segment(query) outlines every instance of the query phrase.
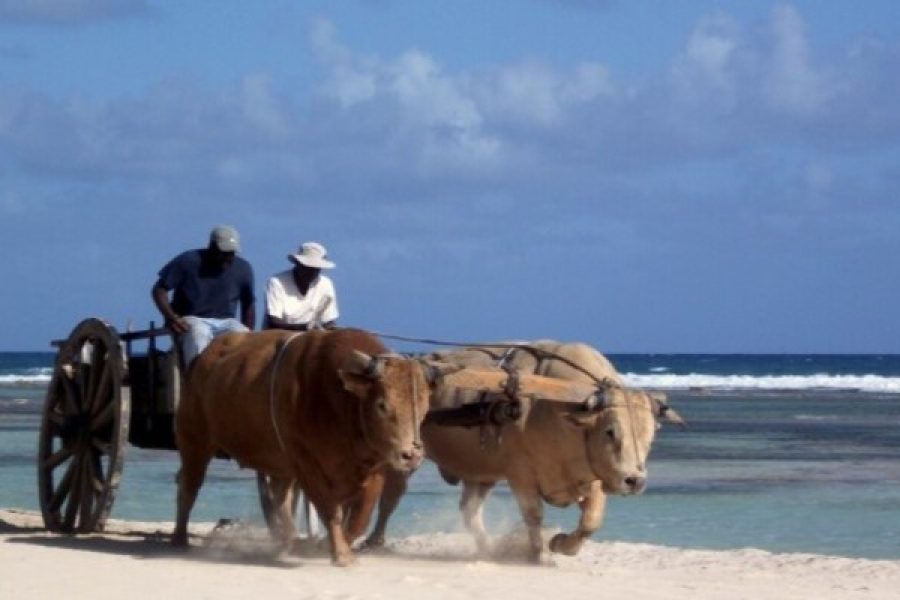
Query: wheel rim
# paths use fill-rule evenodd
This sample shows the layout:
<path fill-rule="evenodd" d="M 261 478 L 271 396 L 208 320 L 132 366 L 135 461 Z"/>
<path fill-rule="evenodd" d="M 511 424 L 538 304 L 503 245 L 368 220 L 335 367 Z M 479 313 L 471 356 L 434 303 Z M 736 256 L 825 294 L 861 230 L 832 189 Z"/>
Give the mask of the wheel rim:
<path fill-rule="evenodd" d="M 125 360 L 116 330 L 99 319 L 87 319 L 77 326 L 59 349 L 44 407 L 38 448 L 38 480 L 40 504 L 45 526 L 52 531 L 85 533 L 102 529 L 111 508 L 121 475 L 125 444 L 127 440 L 130 409 L 130 390 L 124 386 Z"/>

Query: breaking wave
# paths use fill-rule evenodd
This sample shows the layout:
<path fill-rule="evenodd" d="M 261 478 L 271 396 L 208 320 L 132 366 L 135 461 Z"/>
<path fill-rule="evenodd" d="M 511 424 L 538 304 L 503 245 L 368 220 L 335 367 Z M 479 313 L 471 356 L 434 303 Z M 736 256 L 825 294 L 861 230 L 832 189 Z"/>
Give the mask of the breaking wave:
<path fill-rule="evenodd" d="M 41 385 L 45 385 L 49 383 L 53 372 L 53 368 L 36 368 L 25 370 L 21 372 L 0 374 L 0 385 L 36 386 Z"/>
<path fill-rule="evenodd" d="M 817 389 L 836 390 L 850 390 L 880 393 L 900 393 L 900 377 L 887 377 L 873 374 L 859 375 L 840 375 L 826 374 L 800 375 L 716 375 L 695 373 L 682 375 L 665 373 L 641 374 L 627 373 L 623 375 L 628 384 L 637 387 L 661 389 L 708 389 L 731 390 L 747 389 L 770 390 L 813 390 Z"/>

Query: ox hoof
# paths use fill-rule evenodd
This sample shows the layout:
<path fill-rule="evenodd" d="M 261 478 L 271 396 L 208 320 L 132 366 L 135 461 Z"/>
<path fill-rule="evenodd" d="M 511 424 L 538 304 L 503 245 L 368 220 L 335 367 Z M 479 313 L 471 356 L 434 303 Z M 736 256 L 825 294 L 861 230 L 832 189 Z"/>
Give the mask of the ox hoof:
<path fill-rule="evenodd" d="M 551 552 L 559 553 L 568 556 L 573 556 L 577 554 L 581 545 L 581 541 L 578 539 L 566 534 L 561 533 L 553 536 L 549 544 L 549 548 Z"/>
<path fill-rule="evenodd" d="M 189 547 L 189 543 L 187 535 L 176 534 L 171 537 L 171 546 L 176 549 L 186 551 Z"/>
<path fill-rule="evenodd" d="M 351 553 L 346 555 L 336 556 L 332 558 L 332 565 L 340 567 L 347 567 L 351 565 L 355 562 L 355 558 Z"/>
<path fill-rule="evenodd" d="M 534 565 L 539 566 L 554 566 L 555 564 L 549 552 L 542 551 L 537 553 L 530 553 L 528 557 L 528 562 Z"/>
<path fill-rule="evenodd" d="M 385 540 L 384 536 L 371 536 L 366 539 L 362 545 L 363 548 L 370 549 L 378 549 L 383 548 L 385 544 Z"/>

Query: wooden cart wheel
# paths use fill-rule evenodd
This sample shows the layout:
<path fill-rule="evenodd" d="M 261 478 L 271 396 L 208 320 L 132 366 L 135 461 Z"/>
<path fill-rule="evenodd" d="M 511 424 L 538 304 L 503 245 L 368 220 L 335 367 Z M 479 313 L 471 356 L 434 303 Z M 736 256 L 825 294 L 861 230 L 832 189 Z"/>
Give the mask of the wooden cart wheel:
<path fill-rule="evenodd" d="M 130 417 L 130 388 L 123 385 L 126 373 L 126 358 L 116 330 L 102 320 L 90 318 L 78 324 L 59 348 L 43 411 L 37 460 L 39 500 L 45 526 L 52 531 L 85 533 L 102 530 L 113 503 L 121 475 Z"/>

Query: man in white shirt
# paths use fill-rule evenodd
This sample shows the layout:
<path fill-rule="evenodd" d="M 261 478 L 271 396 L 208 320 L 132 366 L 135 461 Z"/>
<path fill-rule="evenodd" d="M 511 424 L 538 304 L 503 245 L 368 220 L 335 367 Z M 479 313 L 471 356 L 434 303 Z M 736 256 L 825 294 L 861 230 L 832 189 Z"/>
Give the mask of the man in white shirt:
<path fill-rule="evenodd" d="M 277 273 L 268 280 L 266 291 L 266 314 L 263 325 L 263 329 L 284 329 L 300 331 L 322 328 L 334 328 L 339 314 L 333 282 L 319 271 L 335 268 L 335 264 L 327 258 L 326 247 L 316 242 L 301 243 L 297 253 L 288 255 L 288 260 L 294 264 L 294 268 Z M 323 528 L 314 508 L 299 488 L 295 491 L 304 508 L 301 523 L 309 539 L 321 537 Z"/>
<path fill-rule="evenodd" d="M 334 268 L 335 264 L 327 259 L 326 248 L 317 242 L 306 242 L 301 245 L 296 253 L 288 255 L 288 259 L 294 264 L 294 268 L 274 274 L 268 281 L 266 291 L 266 315 L 264 328 L 276 328 L 303 331 L 311 329 L 334 327 L 339 314 L 334 286 L 330 279 L 320 271 Z"/>

